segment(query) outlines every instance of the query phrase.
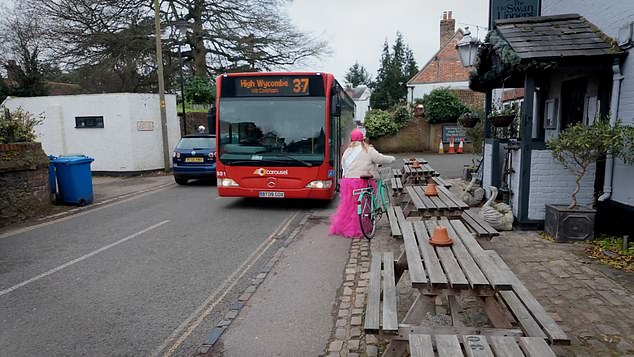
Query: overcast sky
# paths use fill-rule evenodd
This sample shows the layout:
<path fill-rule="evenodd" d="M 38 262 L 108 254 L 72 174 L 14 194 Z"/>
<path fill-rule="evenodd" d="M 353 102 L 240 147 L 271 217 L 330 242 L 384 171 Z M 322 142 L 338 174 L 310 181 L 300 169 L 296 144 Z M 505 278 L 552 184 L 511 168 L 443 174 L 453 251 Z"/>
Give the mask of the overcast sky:
<path fill-rule="evenodd" d="M 419 70 L 439 48 L 439 25 L 443 11 L 454 11 L 452 16 L 456 21 L 456 29 L 468 26 L 475 37 L 477 31 L 476 24 L 479 28 L 479 34 L 481 38 L 485 36 L 488 17 L 488 0 L 293 0 L 288 11 L 290 18 L 300 30 L 311 32 L 328 41 L 333 51 L 332 56 L 314 64 L 297 68 L 299 70 L 314 70 L 333 73 L 343 85 L 346 71 L 357 61 L 375 78 L 380 62 L 380 57 L 384 41 L 387 39 L 390 46 L 394 43 L 397 31 L 402 32 L 405 43 L 412 49 Z"/>

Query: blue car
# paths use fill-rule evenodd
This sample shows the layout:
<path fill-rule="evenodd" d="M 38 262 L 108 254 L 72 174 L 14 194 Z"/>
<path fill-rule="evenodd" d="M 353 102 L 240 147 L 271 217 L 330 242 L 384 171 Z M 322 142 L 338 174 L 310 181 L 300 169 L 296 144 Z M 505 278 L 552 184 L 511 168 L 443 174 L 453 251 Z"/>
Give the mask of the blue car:
<path fill-rule="evenodd" d="M 188 135 L 181 138 L 174 151 L 172 160 L 173 172 L 176 183 L 180 185 L 186 185 L 189 179 L 216 179 L 216 156 L 215 152 L 216 146 L 216 140 L 215 135 L 202 134 L 200 135 Z"/>

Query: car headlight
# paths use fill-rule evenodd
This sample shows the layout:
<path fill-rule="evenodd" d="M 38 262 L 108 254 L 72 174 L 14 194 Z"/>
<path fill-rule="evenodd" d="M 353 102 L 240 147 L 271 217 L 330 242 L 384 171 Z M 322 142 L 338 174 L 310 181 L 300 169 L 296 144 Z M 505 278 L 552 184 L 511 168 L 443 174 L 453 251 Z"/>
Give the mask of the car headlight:
<path fill-rule="evenodd" d="M 178 152 L 173 152 L 173 158 L 179 159 L 180 157 L 180 153 Z"/>
<path fill-rule="evenodd" d="M 228 178 L 218 178 L 217 181 L 217 186 L 224 187 L 239 187 L 239 184 L 232 179 Z"/>
<path fill-rule="evenodd" d="M 321 189 L 328 189 L 332 187 L 332 180 L 314 180 L 316 181 L 312 181 L 305 186 L 306 188 Z"/>

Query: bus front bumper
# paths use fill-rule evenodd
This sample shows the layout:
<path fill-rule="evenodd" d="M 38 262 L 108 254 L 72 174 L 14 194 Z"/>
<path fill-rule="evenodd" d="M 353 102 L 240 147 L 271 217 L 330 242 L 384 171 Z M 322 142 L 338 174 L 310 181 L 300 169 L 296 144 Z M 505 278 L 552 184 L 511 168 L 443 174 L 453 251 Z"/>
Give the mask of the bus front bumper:
<path fill-rule="evenodd" d="M 222 197 L 242 197 L 265 198 L 277 198 L 300 199 L 307 199 L 330 200 L 334 198 L 334 189 L 313 189 L 309 188 L 295 189 L 273 190 L 250 189 L 239 187 L 224 187 L 218 186 L 218 195 Z"/>

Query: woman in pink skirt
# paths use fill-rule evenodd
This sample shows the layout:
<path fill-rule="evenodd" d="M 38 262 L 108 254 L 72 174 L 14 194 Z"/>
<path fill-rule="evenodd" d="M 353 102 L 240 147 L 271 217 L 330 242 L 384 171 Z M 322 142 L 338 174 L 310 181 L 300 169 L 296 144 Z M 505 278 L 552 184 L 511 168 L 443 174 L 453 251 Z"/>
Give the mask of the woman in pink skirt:
<path fill-rule="evenodd" d="M 383 155 L 371 146 L 365 143 L 363 134 L 360 130 L 356 129 L 350 133 L 351 142 L 349 146 L 345 151 L 342 157 L 343 177 L 340 181 L 340 200 L 335 214 L 331 216 L 331 224 L 329 230 L 329 235 L 340 235 L 351 238 L 358 238 L 363 237 L 357 213 L 357 197 L 354 197 L 353 191 L 357 189 L 367 187 L 367 181 L 359 177 L 364 176 L 372 176 L 376 178 L 379 175 L 376 169 L 376 165 L 381 164 L 389 164 L 395 160 L 394 156 Z M 375 181 L 372 179 L 372 184 L 376 186 Z"/>

